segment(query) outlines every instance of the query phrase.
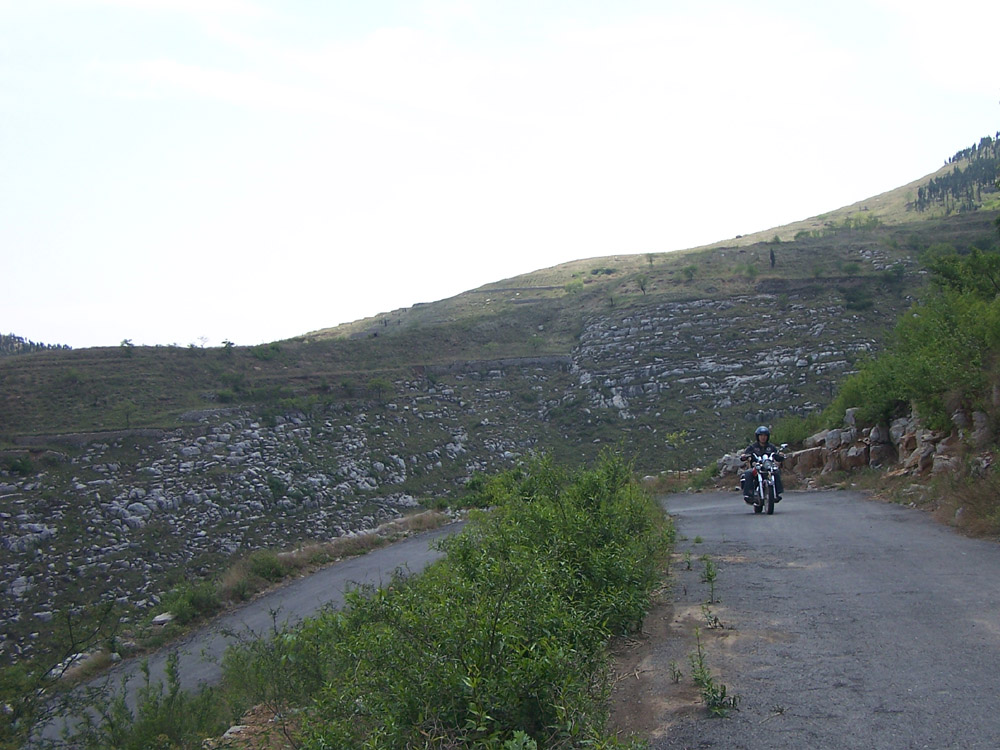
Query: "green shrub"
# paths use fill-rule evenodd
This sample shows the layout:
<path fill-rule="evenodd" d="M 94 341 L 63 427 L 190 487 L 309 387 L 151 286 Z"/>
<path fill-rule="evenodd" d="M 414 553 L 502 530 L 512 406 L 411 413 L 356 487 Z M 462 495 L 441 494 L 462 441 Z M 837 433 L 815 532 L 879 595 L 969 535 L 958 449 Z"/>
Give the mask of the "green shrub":
<path fill-rule="evenodd" d="M 271 343 L 258 345 L 250 349 L 251 355 L 256 359 L 263 361 L 269 361 L 274 359 L 281 353 L 281 347 L 276 341 Z"/>
<path fill-rule="evenodd" d="M 3 459 L 3 468 L 10 473 L 25 476 L 30 476 L 36 472 L 36 468 L 29 456 L 21 456 L 19 457 L 9 457 Z"/>
<path fill-rule="evenodd" d="M 859 263 L 852 261 L 839 264 L 840 269 L 842 273 L 848 276 L 856 276 L 860 272 L 861 268 Z"/>
<path fill-rule="evenodd" d="M 247 560 L 247 571 L 253 577 L 259 578 L 272 583 L 282 580 L 288 572 L 275 552 L 268 550 L 259 550 L 252 553 Z"/>
<path fill-rule="evenodd" d="M 287 493 L 287 483 L 279 477 L 270 473 L 266 478 L 266 482 L 274 500 L 279 500 Z"/>
<path fill-rule="evenodd" d="M 689 487 L 693 490 L 700 490 L 711 486 L 719 475 L 720 470 L 718 464 L 714 462 L 698 470 L 691 478 Z"/>
<path fill-rule="evenodd" d="M 473 480 L 472 494 L 494 509 L 475 513 L 463 533 L 442 543 L 447 556 L 417 577 L 396 576 L 386 588 L 352 591 L 344 609 L 311 619 L 296 630 L 275 634 L 268 643 L 245 647 L 227 656 L 227 681 L 257 687 L 243 697 L 248 704 L 278 694 L 293 696 L 309 708 L 302 723 L 301 740 L 305 748 L 352 747 L 415 747 L 440 746 L 498 748 L 573 746 L 622 747 L 605 729 L 608 691 L 606 642 L 611 634 L 639 628 L 666 557 L 670 528 L 650 498 L 637 487 L 628 464 L 607 452 L 595 468 L 571 474 L 542 458 L 521 470 Z"/>
<path fill-rule="evenodd" d="M 825 414 L 816 410 L 803 417 L 786 417 L 778 420 L 774 427 L 774 435 L 782 443 L 787 443 L 793 446 L 801 446 L 805 439 L 832 425 L 827 425 Z"/>
<path fill-rule="evenodd" d="M 880 357 L 863 363 L 858 372 L 844 382 L 827 413 L 842 416 L 847 407 L 860 407 L 859 418 L 868 423 L 887 420 L 912 405 L 932 429 L 947 429 L 951 411 L 958 406 L 984 408 L 988 402 L 992 379 L 988 373 L 996 359 L 1000 333 L 1000 297 L 987 301 L 974 295 L 946 290 L 915 307 L 901 318 L 895 329 L 888 348 Z"/>
<path fill-rule="evenodd" d="M 204 617 L 211 616 L 221 609 L 222 604 L 214 584 L 207 582 L 192 584 L 184 584 L 165 595 L 161 603 L 163 610 L 173 613 L 176 623 L 183 625 Z"/>
<path fill-rule="evenodd" d="M 866 288 L 858 287 L 849 287 L 839 290 L 844 298 L 846 309 L 854 311 L 861 311 L 871 309 L 874 305 L 874 301 L 871 291 Z"/>
<path fill-rule="evenodd" d="M 905 266 L 901 263 L 896 263 L 880 272 L 883 283 L 893 289 L 899 288 L 905 276 Z"/>

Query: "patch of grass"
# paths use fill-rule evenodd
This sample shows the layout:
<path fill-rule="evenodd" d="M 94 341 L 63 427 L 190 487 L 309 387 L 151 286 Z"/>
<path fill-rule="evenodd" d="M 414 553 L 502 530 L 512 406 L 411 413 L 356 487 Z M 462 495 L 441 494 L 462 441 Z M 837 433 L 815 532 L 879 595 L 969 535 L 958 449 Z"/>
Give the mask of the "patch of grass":
<path fill-rule="evenodd" d="M 277 553 L 267 550 L 259 550 L 254 552 L 247 558 L 246 565 L 248 574 L 253 577 L 259 578 L 268 583 L 276 583 L 285 578 L 289 571 L 279 558 Z"/>
<path fill-rule="evenodd" d="M 161 602 L 162 610 L 173 614 L 178 625 L 185 625 L 212 616 L 222 609 L 223 603 L 219 597 L 217 588 L 211 581 L 191 584 L 184 584 L 165 595 Z"/>
<path fill-rule="evenodd" d="M 792 446 L 801 446 L 805 439 L 831 426 L 826 415 L 819 411 L 814 411 L 803 417 L 795 416 L 783 417 L 776 422 L 774 428 L 774 434 L 781 437 L 781 442 L 785 442 Z"/>
<path fill-rule="evenodd" d="M 988 469 L 977 466 L 958 475 L 943 477 L 937 481 L 934 495 L 939 499 L 936 517 L 970 535 L 980 537 L 1000 537 L 1000 470 L 995 465 Z"/>

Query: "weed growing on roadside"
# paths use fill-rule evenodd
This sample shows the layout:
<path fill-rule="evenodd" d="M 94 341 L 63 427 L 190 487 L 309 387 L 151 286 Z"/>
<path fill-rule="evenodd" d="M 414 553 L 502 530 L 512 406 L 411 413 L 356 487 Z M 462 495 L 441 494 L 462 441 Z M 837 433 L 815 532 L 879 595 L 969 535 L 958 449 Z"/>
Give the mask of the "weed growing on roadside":
<path fill-rule="evenodd" d="M 709 584 L 710 590 L 710 597 L 709 604 L 715 604 L 715 585 L 718 573 L 717 567 L 707 554 L 701 556 L 700 560 L 704 563 L 704 567 L 701 578 L 701 581 Z"/>
<path fill-rule="evenodd" d="M 726 684 L 718 683 L 712 675 L 706 663 L 706 656 L 702 642 L 700 629 L 695 628 L 696 650 L 690 656 L 692 668 L 692 678 L 695 684 L 699 687 L 703 701 L 710 714 L 717 717 L 726 717 L 730 710 L 736 710 L 739 702 L 739 696 L 727 694 Z"/>
<path fill-rule="evenodd" d="M 679 666 L 676 661 L 672 660 L 669 664 L 669 669 L 672 681 L 676 684 L 680 682 L 683 677 L 683 674 Z"/>
<path fill-rule="evenodd" d="M 142 664 L 143 685 L 139 688 L 136 708 L 134 712 L 125 703 L 125 681 L 110 699 L 104 692 L 94 696 L 90 707 L 81 713 L 82 722 L 70 739 L 70 746 L 84 750 L 103 750 L 108 747 L 123 750 L 145 750 L 149 748 L 199 748 L 204 737 L 224 730 L 230 719 L 214 692 L 209 688 L 193 695 L 181 690 L 178 667 L 178 656 L 175 651 L 168 657 L 166 667 L 167 684 L 151 682 L 148 661 Z"/>
<path fill-rule="evenodd" d="M 721 620 L 710 608 L 707 604 L 702 604 L 701 610 L 709 629 L 723 629 L 724 626 Z"/>
<path fill-rule="evenodd" d="M 219 597 L 215 586 L 208 582 L 191 584 L 184 584 L 174 589 L 163 598 L 162 604 L 163 610 L 173 614 L 178 625 L 185 625 L 201 618 L 211 616 L 222 608 L 222 603 Z"/>

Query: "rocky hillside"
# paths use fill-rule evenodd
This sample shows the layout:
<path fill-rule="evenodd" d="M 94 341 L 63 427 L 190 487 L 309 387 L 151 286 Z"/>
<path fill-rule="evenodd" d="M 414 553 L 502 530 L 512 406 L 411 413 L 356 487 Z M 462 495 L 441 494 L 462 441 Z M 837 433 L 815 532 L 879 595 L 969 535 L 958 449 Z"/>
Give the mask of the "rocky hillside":
<path fill-rule="evenodd" d="M 130 618 L 145 617 L 172 584 L 214 575 L 235 558 L 255 550 L 350 534 L 458 493 L 472 473 L 507 467 L 532 451 L 544 451 L 569 464 L 592 458 L 606 444 L 620 444 L 643 473 L 705 465 L 747 440 L 755 425 L 824 407 L 842 376 L 882 345 L 886 332 L 922 287 L 919 252 L 938 241 L 961 247 L 992 239 L 994 214 L 979 212 L 908 225 L 858 224 L 809 233 L 792 242 L 728 246 L 668 255 L 619 256 L 578 262 L 337 329 L 253 349 L 118 349 L 46 352 L 7 358 L 0 364 L 0 549 L 5 583 L 0 591 L 3 660 L 18 661 L 44 647 L 57 612 L 113 598 Z"/>

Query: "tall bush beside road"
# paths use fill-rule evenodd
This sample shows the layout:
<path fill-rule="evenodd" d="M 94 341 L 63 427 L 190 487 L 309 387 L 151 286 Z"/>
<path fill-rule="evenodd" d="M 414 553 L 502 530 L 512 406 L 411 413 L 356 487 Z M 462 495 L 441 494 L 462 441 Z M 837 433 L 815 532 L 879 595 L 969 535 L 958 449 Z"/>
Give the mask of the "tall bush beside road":
<path fill-rule="evenodd" d="M 605 732 L 609 685 L 606 648 L 611 635 L 635 630 L 641 623 L 652 591 L 659 581 L 671 538 L 670 527 L 647 494 L 633 481 L 629 464 L 607 452 L 594 468 L 569 475 L 542 458 L 523 471 L 508 472 L 480 483 L 479 490 L 495 504 L 490 511 L 477 512 L 464 532 L 444 543 L 446 557 L 419 577 L 398 577 L 380 590 L 354 592 L 347 607 L 306 622 L 291 639 L 286 632 L 273 640 L 272 648 L 285 650 L 284 658 L 271 659 L 276 664 L 308 660 L 309 690 L 287 690 L 314 698 L 299 730 L 305 748 L 359 747 L 382 748 L 425 747 L 531 747 L 626 747 Z M 246 660 L 233 656 L 235 680 L 246 671 Z"/>
<path fill-rule="evenodd" d="M 933 429 L 950 429 L 950 415 L 957 409 L 993 411 L 992 396 L 994 386 L 1000 379 L 1000 252 L 973 250 L 963 256 L 953 251 L 942 252 L 926 260 L 935 287 L 922 302 L 900 317 L 886 351 L 863 365 L 857 373 L 846 380 L 833 404 L 824 412 L 832 418 L 839 418 L 848 407 L 860 407 L 859 418 L 866 423 L 885 421 L 912 406 Z"/>
<path fill-rule="evenodd" d="M 82 720 L 64 739 L 37 742 L 38 747 L 118 749 L 165 747 L 195 750 L 251 707 L 265 704 L 275 715 L 275 728 L 298 748 L 482 748 L 486 750 L 640 747 L 611 735 L 606 728 L 610 683 L 608 646 L 613 635 L 638 629 L 661 578 L 673 538 L 671 523 L 633 479 L 631 465 L 607 451 L 594 468 L 569 473 L 540 458 L 527 467 L 476 481 L 474 503 L 490 506 L 475 512 L 463 532 L 443 542 L 445 556 L 417 576 L 397 575 L 382 588 L 362 588 L 348 594 L 345 606 L 291 626 L 277 626 L 269 637 L 249 638 L 226 653 L 222 685 L 190 695 L 180 689 L 176 660 L 169 665 L 167 686 L 147 683 L 138 691 L 136 709 L 128 709 L 124 697 L 103 691 L 80 697 L 70 714 Z M 18 740 L 43 726 L 28 719 L 17 735 L 0 734 L 0 747 L 19 747 Z"/>

